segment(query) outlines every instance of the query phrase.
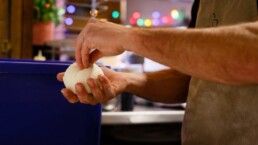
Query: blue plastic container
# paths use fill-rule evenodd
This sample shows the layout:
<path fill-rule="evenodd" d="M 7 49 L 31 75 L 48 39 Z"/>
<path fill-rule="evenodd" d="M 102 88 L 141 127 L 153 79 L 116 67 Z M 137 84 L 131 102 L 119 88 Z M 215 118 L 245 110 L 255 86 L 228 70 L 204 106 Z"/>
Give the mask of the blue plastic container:
<path fill-rule="evenodd" d="M 101 105 L 91 106 L 92 105 L 74 104 L 70 104 L 62 95 L 60 91 L 63 87 L 63 83 L 57 81 L 56 74 L 59 72 L 65 71 L 69 64 L 68 63 L 52 62 L 18 61 L 20 60 L 0 60 L 0 145 L 99 145 L 100 137 Z"/>

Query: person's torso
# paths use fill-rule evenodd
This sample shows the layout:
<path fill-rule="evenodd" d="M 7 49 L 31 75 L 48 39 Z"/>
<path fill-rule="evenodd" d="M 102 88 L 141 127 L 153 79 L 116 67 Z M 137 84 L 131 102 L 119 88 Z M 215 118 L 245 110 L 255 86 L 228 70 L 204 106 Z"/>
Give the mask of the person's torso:
<path fill-rule="evenodd" d="M 230 86 L 203 80 L 192 78 L 190 85 L 183 127 L 182 141 L 183 145 L 254 145 L 258 144 L 258 89 L 258 85 L 236 86 Z M 200 0 L 199 8 L 196 23 L 196 27 L 211 27 L 234 24 L 238 23 L 255 21 L 257 17 L 257 13 L 256 0 L 233 0 L 229 1 L 225 0 Z"/>

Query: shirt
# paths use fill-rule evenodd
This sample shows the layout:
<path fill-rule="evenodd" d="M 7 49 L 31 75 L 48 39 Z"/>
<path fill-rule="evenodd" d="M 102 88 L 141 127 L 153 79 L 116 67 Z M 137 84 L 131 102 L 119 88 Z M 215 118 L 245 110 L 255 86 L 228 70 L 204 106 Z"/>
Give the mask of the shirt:
<path fill-rule="evenodd" d="M 196 78 L 192 78 L 190 83 L 189 92 L 187 100 L 187 104 L 183 123 L 182 136 L 182 144 L 185 145 L 258 145 L 258 85 L 232 86 L 209 81 Z M 257 4 L 256 0 L 200 0 L 196 20 L 196 28 L 209 27 L 217 27 L 225 25 L 230 25 L 245 22 L 255 21 L 257 18 Z"/>

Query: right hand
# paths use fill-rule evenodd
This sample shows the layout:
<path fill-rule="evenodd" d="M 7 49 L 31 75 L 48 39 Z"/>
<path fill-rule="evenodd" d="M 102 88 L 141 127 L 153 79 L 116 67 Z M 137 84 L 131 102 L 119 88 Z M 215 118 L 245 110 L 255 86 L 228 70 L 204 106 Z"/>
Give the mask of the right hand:
<path fill-rule="evenodd" d="M 124 52 L 125 50 L 124 46 L 127 46 L 126 42 L 128 41 L 128 31 L 129 29 L 121 25 L 120 25 L 105 21 L 103 21 L 93 18 L 91 18 L 86 25 L 79 35 L 76 42 L 76 62 L 79 66 L 81 69 L 89 67 L 89 64 L 94 62 L 100 58 L 104 56 L 109 56 L 118 55 Z"/>
<path fill-rule="evenodd" d="M 118 95 L 119 94 L 124 91 L 127 85 L 126 77 L 123 75 L 126 73 L 116 72 L 111 70 L 104 67 L 102 67 L 102 69 L 105 75 L 100 75 L 99 74 L 98 79 L 101 85 L 97 84 L 95 80 L 91 78 L 87 80 L 87 82 L 92 92 L 92 94 L 88 94 L 86 90 L 83 85 L 79 83 L 77 84 L 76 85 L 76 89 L 77 95 L 73 94 L 69 89 L 63 88 L 61 92 L 62 92 L 63 96 L 71 103 L 75 103 L 79 102 L 84 104 L 88 104 L 95 105 L 99 103 L 103 104 L 107 102 Z M 63 79 L 64 73 L 60 73 L 56 76 L 59 81 L 63 81 Z"/>

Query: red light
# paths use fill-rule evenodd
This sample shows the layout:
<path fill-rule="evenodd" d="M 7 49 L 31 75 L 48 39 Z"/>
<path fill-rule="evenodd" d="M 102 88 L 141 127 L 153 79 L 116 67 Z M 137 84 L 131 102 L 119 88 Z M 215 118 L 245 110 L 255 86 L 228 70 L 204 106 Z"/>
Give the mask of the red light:
<path fill-rule="evenodd" d="M 139 19 L 140 17 L 140 13 L 138 12 L 134 12 L 132 15 L 133 18 L 135 19 Z"/>
<path fill-rule="evenodd" d="M 50 3 L 46 3 L 45 6 L 47 8 L 48 8 L 52 5 Z"/>
<path fill-rule="evenodd" d="M 162 18 L 162 22 L 165 24 L 169 23 L 169 18 L 165 16 L 163 17 Z"/>
<path fill-rule="evenodd" d="M 173 21 L 172 17 L 169 17 L 169 24 L 174 24 L 174 19 Z"/>
<path fill-rule="evenodd" d="M 137 21 L 137 19 L 136 19 L 132 17 L 131 16 L 130 20 L 129 20 L 131 25 L 136 25 Z"/>

